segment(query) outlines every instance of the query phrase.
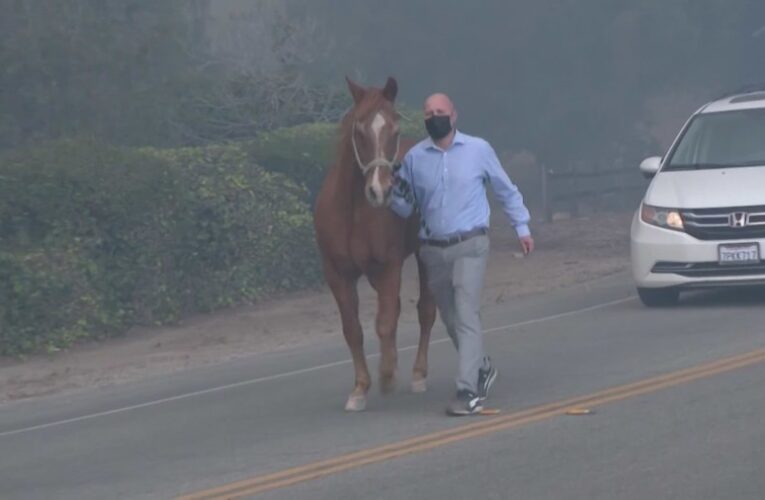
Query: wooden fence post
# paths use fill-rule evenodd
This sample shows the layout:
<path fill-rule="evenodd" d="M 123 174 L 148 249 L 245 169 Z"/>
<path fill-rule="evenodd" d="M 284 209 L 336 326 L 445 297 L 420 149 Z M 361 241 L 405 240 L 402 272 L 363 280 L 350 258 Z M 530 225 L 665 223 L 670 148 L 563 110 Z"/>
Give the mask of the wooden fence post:
<path fill-rule="evenodd" d="M 580 187 L 580 178 L 573 174 L 578 171 L 576 163 L 570 162 L 569 161 L 568 172 L 571 176 L 569 179 L 569 188 L 571 193 L 578 193 L 582 191 Z M 569 208 L 571 218 L 577 218 L 579 215 L 579 201 L 576 195 L 569 198 Z"/>
<path fill-rule="evenodd" d="M 548 182 L 549 182 L 547 166 L 545 164 L 541 164 L 541 179 L 542 201 L 545 219 L 548 223 L 552 222 L 553 216 Z"/>

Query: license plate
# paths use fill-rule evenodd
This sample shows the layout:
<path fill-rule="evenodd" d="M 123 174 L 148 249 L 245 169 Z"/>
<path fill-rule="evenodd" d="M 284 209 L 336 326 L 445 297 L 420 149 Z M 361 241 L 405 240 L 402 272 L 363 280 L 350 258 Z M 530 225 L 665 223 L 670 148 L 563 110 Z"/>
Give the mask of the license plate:
<path fill-rule="evenodd" d="M 719 263 L 721 264 L 743 264 L 760 263 L 760 249 L 758 243 L 747 243 L 745 244 L 723 244 L 718 247 Z"/>

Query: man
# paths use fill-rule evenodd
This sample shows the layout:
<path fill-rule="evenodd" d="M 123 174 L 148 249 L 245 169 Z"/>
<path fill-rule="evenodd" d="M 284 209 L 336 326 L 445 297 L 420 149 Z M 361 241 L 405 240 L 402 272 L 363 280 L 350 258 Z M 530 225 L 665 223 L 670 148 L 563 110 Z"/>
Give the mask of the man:
<path fill-rule="evenodd" d="M 524 204 L 522 195 L 503 169 L 492 147 L 485 140 L 462 133 L 456 129 L 457 113 L 450 98 L 446 94 L 438 93 L 429 97 L 424 104 L 425 125 L 430 136 L 413 147 L 404 158 L 397 175 L 397 187 L 390 206 L 401 217 L 407 218 L 415 208 L 419 211 L 422 225 L 420 255 L 428 270 L 428 284 L 434 295 L 441 318 L 458 352 L 459 362 L 456 397 L 448 404 L 447 413 L 451 415 L 468 415 L 480 413 L 491 386 L 498 376 L 498 371 L 484 351 L 480 315 L 480 303 L 489 248 L 488 232 L 490 211 L 486 193 L 486 183 L 490 184 L 519 237 L 524 254 L 532 252 L 535 246 L 529 228 L 530 214 Z"/>

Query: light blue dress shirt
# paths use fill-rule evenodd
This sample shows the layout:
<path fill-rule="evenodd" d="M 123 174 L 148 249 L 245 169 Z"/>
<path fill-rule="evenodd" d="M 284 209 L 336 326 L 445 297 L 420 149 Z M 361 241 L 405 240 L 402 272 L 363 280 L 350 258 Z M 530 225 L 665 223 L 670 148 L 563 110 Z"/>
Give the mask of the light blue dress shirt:
<path fill-rule="evenodd" d="M 420 238 L 442 239 L 480 227 L 489 227 L 490 209 L 486 194 L 486 184 L 489 183 L 520 238 L 529 235 L 530 215 L 519 190 L 512 182 L 500 163 L 494 150 L 487 141 L 457 131 L 450 147 L 446 150 L 440 149 L 429 137 L 415 145 L 405 156 L 397 174 L 398 180 L 391 203 L 391 209 L 403 218 L 409 217 L 415 208 L 420 212 L 422 226 L 420 232 Z"/>

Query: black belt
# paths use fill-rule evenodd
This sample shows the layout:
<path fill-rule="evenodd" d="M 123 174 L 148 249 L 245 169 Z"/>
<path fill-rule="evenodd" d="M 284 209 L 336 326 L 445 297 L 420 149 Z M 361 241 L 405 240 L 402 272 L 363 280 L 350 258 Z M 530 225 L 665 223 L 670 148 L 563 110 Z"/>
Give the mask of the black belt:
<path fill-rule="evenodd" d="M 480 227 L 454 236 L 444 240 L 436 239 L 421 239 L 422 243 L 426 245 L 441 247 L 448 247 L 469 239 L 480 235 L 484 235 L 488 233 L 488 229 L 485 227 Z"/>

